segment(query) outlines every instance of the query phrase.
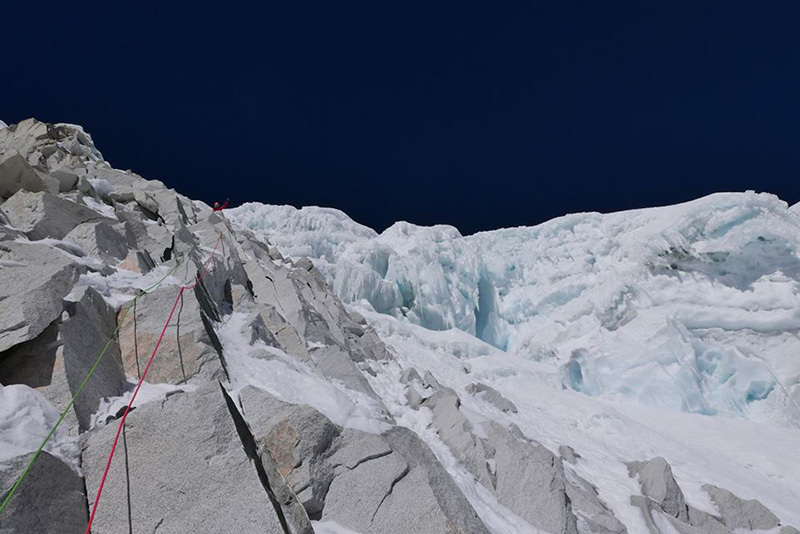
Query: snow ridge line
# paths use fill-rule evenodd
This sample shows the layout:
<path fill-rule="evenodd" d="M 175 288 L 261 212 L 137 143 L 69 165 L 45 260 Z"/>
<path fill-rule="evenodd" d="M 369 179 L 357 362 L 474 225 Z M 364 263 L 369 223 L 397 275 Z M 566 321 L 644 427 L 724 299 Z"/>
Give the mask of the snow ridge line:
<path fill-rule="evenodd" d="M 93 505 L 90 517 L 84 534 L 91 534 L 91 529 L 96 513 L 113 457 L 128 415 L 139 391 L 153 362 L 171 320 L 185 291 L 194 289 L 199 284 L 206 273 L 211 260 L 215 257 L 218 246 L 223 239 L 223 233 L 219 231 L 219 236 L 209 257 L 203 265 L 194 282 L 190 285 L 181 285 L 177 296 L 168 315 L 163 328 L 147 364 L 144 369 L 130 400 L 121 418 L 109 455 L 107 462 Z"/>

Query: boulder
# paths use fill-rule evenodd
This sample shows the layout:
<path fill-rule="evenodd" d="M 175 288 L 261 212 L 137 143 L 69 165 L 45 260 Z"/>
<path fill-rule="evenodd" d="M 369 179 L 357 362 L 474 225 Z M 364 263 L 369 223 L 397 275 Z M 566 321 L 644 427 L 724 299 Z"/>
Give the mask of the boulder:
<path fill-rule="evenodd" d="M 4 282 L 0 286 L 0 353 L 19 343 L 33 339 L 62 314 L 62 299 L 69 293 L 81 274 L 86 270 L 64 254 L 53 248 L 35 243 L 0 242 L 0 276 Z"/>
<path fill-rule="evenodd" d="M 102 215 L 84 206 L 46 192 L 35 192 L 19 191 L 10 198 L 3 204 L 3 208 L 11 224 L 18 229 L 22 231 L 32 240 L 37 240 L 47 238 L 61 239 L 80 224 L 90 221 L 105 219 Z"/>
<path fill-rule="evenodd" d="M 45 192 L 58 193 L 58 181 L 32 168 L 24 157 L 16 151 L 11 151 L 0 156 L 0 199 L 4 200 L 9 198 L 21 190 L 32 192 Z"/>
<path fill-rule="evenodd" d="M 87 526 L 88 515 L 84 485 L 80 476 L 66 464 L 44 450 L 39 456 L 16 494 L 10 502 L 8 507 L 0 516 L 0 534 L 74 534 L 83 532 Z M 0 471 L 0 496 L 4 496 L 13 485 L 32 457 L 33 453 L 13 458 Z"/>
<path fill-rule="evenodd" d="M 309 354 L 316 367 L 323 375 L 340 381 L 349 389 L 360 392 L 377 399 L 376 395 L 358 366 L 351 358 L 351 352 L 346 348 L 334 342 L 329 345 L 313 347 L 309 350 Z"/>
<path fill-rule="evenodd" d="M 98 256 L 107 262 L 113 262 L 125 259 L 128 253 L 126 237 L 114 226 L 104 221 L 91 221 L 77 226 L 65 236 L 64 240 L 77 244 L 89 255 Z"/>
<path fill-rule="evenodd" d="M 217 384 L 208 384 L 195 391 L 171 395 L 159 402 L 148 403 L 131 412 L 127 419 L 125 435 L 129 473 L 131 512 L 136 531 L 181 534 L 188 532 L 234 532 L 244 534 L 285 534 L 256 466 L 246 451 L 224 396 Z M 111 467 L 93 527 L 93 534 L 118 533 L 128 520 L 125 447 L 120 446 Z M 118 423 L 113 423 L 83 434 L 83 464 L 88 494 L 92 506 Z M 291 532 L 308 532 L 301 529 Z"/>
<path fill-rule="evenodd" d="M 767 530 L 775 528 L 781 524 L 779 518 L 757 500 L 746 500 L 738 497 L 729 491 L 712 485 L 704 485 L 703 489 L 707 492 L 719 511 L 721 521 L 731 529 Z"/>
<path fill-rule="evenodd" d="M 688 512 L 683 493 L 674 478 L 670 466 L 664 458 L 658 457 L 648 461 L 638 462 L 631 462 L 627 464 L 629 476 L 637 476 L 641 486 L 643 494 L 657 503 L 665 513 L 682 521 L 688 521 Z"/>

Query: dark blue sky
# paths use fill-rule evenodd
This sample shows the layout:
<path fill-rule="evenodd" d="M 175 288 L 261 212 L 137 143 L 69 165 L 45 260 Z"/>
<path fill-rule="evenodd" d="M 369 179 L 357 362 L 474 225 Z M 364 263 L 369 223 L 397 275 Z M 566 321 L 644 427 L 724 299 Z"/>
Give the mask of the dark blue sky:
<path fill-rule="evenodd" d="M 600 2 L 290 2 L 219 3 L 216 7 L 201 7 L 199 2 L 114 6 L 115 2 L 13 2 L 4 8 L 0 118 L 10 123 L 32 115 L 45 121 L 83 123 L 111 164 L 163 181 L 194 198 L 332 206 L 345 210 L 355 219 L 379 230 L 396 220 L 454 224 L 464 233 L 505 226 L 533 224 L 568 212 L 615 210 L 680 202 L 712 192 L 751 189 L 774 192 L 792 204 L 800 198 L 800 5 L 794 2 Z"/>

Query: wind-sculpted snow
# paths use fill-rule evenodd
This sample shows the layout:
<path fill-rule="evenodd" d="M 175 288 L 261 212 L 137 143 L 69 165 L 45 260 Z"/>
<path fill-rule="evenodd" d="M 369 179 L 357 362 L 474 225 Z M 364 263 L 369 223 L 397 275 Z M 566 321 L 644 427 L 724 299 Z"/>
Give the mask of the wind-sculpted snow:
<path fill-rule="evenodd" d="M 586 213 L 565 216 L 536 226 L 505 229 L 463 237 L 449 226 L 422 227 L 398 222 L 378 236 L 335 210 L 247 205 L 229 214 L 241 224 L 257 231 L 290 256 L 311 256 L 341 299 L 353 303 L 365 300 L 375 310 L 433 330 L 460 329 L 510 353 L 558 367 L 564 386 L 589 395 L 696 413 L 729 415 L 796 426 L 800 420 L 800 347 L 800 214 L 772 195 L 750 193 L 718 194 L 680 205 L 610 214 Z"/>

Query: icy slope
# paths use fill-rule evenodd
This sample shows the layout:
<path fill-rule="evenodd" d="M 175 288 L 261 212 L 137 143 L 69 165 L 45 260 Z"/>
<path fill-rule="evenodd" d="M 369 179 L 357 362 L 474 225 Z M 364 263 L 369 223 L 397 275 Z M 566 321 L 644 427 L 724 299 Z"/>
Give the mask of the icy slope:
<path fill-rule="evenodd" d="M 374 310 L 435 330 L 458 328 L 512 354 L 558 367 L 562 385 L 588 395 L 701 414 L 720 414 L 795 426 L 800 418 L 800 343 L 796 333 L 800 325 L 800 256 L 800 215 L 777 198 L 767 194 L 716 194 L 682 205 L 609 214 L 588 213 L 565 216 L 536 226 L 500 230 L 462 237 L 455 228 L 444 226 L 425 228 L 399 222 L 378 236 L 336 210 L 249 205 L 230 212 L 231 218 L 261 234 L 291 256 L 311 256 L 344 302 L 367 301 Z"/>

